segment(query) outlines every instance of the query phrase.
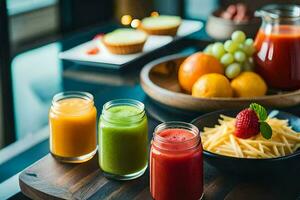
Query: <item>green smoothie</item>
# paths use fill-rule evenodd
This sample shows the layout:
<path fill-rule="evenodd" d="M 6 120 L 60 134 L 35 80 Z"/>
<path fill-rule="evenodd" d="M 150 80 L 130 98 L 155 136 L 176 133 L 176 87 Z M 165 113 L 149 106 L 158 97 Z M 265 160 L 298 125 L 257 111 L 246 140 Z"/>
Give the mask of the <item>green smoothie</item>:
<path fill-rule="evenodd" d="M 101 116 L 99 126 L 99 163 L 102 170 L 109 174 L 124 176 L 136 173 L 146 168 L 147 164 L 147 154 L 148 156 L 147 145 L 148 141 L 147 118 L 144 111 L 137 107 L 129 105 L 118 105 L 108 108 Z"/>

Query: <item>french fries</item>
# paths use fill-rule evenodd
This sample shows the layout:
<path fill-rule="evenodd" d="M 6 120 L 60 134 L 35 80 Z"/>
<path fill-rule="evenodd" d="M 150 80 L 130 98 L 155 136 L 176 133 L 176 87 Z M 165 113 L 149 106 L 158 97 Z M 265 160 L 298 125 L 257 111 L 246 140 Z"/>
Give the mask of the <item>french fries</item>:
<path fill-rule="evenodd" d="M 233 157 L 248 158 L 272 158 L 279 157 L 291 154 L 297 150 L 300 146 L 300 133 L 293 130 L 289 125 L 287 120 L 283 120 L 275 118 L 269 118 L 265 121 L 271 126 L 273 133 L 272 138 L 268 140 L 264 138 L 259 134 L 255 136 L 248 139 L 243 139 L 239 138 L 234 135 L 235 125 L 235 118 L 229 117 L 224 115 L 220 115 L 219 124 L 212 128 L 207 128 L 206 126 L 201 134 L 201 137 L 204 149 L 211 152 L 224 155 Z"/>

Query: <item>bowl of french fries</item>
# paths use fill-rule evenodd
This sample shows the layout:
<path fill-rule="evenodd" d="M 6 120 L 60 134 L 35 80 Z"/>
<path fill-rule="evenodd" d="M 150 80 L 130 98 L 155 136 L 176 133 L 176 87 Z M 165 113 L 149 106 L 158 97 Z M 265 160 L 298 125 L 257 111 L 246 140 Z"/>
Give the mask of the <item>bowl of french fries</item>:
<path fill-rule="evenodd" d="M 262 134 L 263 130 L 259 131 L 259 133 L 242 138 L 237 133 L 238 116 L 242 111 L 240 110 L 222 110 L 209 113 L 201 116 L 191 122 L 198 127 L 201 133 L 201 138 L 203 147 L 204 157 L 207 162 L 218 169 L 225 171 L 230 171 L 237 174 L 267 174 L 271 173 L 280 174 L 290 172 L 298 166 L 300 161 L 300 118 L 292 114 L 277 110 L 267 110 L 263 121 L 259 119 L 258 123 L 260 128 L 262 123 L 267 124 L 271 132 L 266 135 Z M 247 119 L 245 123 L 253 129 L 253 123 L 247 123 Z"/>

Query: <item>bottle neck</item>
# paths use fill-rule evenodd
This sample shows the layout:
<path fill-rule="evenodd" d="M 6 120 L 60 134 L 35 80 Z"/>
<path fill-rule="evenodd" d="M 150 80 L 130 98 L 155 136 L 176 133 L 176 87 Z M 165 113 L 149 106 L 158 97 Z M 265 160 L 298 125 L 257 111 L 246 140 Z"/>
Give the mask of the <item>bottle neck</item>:
<path fill-rule="evenodd" d="M 145 115 L 144 104 L 136 100 L 130 99 L 117 99 L 119 100 L 114 100 L 110 101 L 105 104 L 104 105 L 102 111 L 101 119 L 106 121 L 107 122 L 115 124 L 121 124 L 126 125 L 134 123 L 138 123 L 142 121 L 144 119 Z"/>
<path fill-rule="evenodd" d="M 269 25 L 274 25 L 272 26 L 279 25 L 300 25 L 300 6 L 296 5 L 285 5 L 271 4 L 273 5 L 269 5 L 265 6 L 261 9 L 255 12 L 255 15 L 262 18 L 263 22 L 263 27 L 267 27 Z"/>
<path fill-rule="evenodd" d="M 72 91 L 68 92 L 64 92 L 56 94 L 53 98 L 51 107 L 52 111 L 58 114 L 71 115 L 80 115 L 91 110 L 94 106 L 94 104 L 93 95 L 89 93 L 85 92 L 75 92 Z"/>
<path fill-rule="evenodd" d="M 159 149 L 167 151 L 172 151 L 176 152 L 181 151 L 185 151 L 193 149 L 197 147 L 201 144 L 200 134 L 198 128 L 195 126 L 191 124 L 183 122 L 178 122 L 174 121 L 176 122 L 169 122 L 163 123 L 157 126 L 154 132 L 153 136 L 152 145 Z"/>

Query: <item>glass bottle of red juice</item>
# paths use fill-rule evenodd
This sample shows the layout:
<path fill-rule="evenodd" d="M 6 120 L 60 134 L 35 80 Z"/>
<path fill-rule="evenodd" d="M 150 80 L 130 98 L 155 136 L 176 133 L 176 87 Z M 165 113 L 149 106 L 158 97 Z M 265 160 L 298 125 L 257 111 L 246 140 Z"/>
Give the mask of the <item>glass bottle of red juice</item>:
<path fill-rule="evenodd" d="M 156 127 L 151 144 L 150 157 L 150 189 L 152 197 L 156 200 L 183 200 L 181 199 L 190 200 L 197 200 L 202 198 L 203 194 L 203 167 L 202 146 L 198 128 L 191 124 L 182 122 L 166 122 L 168 123 L 163 123 Z"/>
<path fill-rule="evenodd" d="M 274 4 L 263 7 L 260 11 L 256 11 L 256 15 L 262 17 L 262 24 L 255 40 L 255 46 L 258 52 L 253 56 L 257 66 L 256 70 L 266 81 L 270 87 L 288 90 L 300 88 L 300 5 L 278 5 Z"/>

